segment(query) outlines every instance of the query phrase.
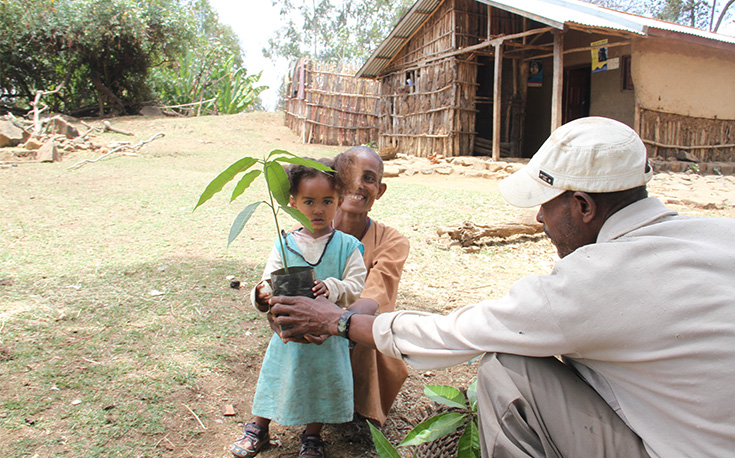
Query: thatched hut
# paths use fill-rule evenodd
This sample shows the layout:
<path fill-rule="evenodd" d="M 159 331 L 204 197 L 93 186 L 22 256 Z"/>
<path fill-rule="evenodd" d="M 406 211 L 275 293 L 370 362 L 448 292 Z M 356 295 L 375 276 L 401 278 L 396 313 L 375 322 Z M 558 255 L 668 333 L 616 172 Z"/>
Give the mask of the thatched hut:
<path fill-rule="evenodd" d="M 674 155 L 685 151 L 704 161 L 735 160 L 735 85 L 731 84 L 735 68 L 735 38 L 620 12 L 573 0 L 418 0 L 356 74 L 380 81 L 380 103 L 378 107 L 379 147 L 419 156 L 483 155 L 529 157 L 556 126 L 580 117 L 595 115 L 615 118 L 638 130 L 654 155 Z"/>

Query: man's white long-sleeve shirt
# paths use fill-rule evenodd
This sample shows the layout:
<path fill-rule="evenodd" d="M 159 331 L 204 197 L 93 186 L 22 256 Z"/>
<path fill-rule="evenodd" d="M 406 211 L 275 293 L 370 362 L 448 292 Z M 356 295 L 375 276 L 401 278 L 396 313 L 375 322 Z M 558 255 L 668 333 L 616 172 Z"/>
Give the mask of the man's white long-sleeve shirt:
<path fill-rule="evenodd" d="M 549 275 L 524 278 L 515 284 L 505 298 L 469 305 L 445 316 L 406 311 L 378 315 L 372 331 L 379 351 L 404 360 L 417 369 L 452 366 L 489 351 L 534 356 L 563 355 L 642 439 L 653 457 L 731 457 L 735 449 L 735 261 L 735 220 L 720 218 L 695 218 L 680 216 L 654 198 L 646 198 L 615 213 L 603 226 L 596 243 L 582 247 L 559 261 Z"/>

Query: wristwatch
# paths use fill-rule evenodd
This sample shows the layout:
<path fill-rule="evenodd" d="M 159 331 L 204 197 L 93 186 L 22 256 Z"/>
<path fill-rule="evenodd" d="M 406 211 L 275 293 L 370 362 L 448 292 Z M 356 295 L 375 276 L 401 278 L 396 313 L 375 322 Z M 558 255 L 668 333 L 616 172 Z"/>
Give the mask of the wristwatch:
<path fill-rule="evenodd" d="M 340 317 L 337 324 L 338 328 L 338 335 L 345 338 L 348 338 L 348 335 L 351 317 L 356 313 L 348 310 L 347 309 Z"/>

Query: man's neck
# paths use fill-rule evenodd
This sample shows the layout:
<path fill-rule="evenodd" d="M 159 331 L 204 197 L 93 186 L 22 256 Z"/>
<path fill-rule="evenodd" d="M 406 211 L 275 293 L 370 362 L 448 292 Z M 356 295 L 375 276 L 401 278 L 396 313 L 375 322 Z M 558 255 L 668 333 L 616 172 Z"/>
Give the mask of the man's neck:
<path fill-rule="evenodd" d="M 367 213 L 362 213 L 358 214 L 341 211 L 338 211 L 334 220 L 334 228 L 351 235 L 355 237 L 359 240 L 364 234 L 369 224 L 369 218 Z"/>

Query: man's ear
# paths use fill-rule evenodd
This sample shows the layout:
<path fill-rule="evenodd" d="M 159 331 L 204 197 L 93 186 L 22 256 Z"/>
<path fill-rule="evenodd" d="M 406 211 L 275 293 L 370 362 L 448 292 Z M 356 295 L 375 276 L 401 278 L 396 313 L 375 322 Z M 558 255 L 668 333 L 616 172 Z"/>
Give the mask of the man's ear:
<path fill-rule="evenodd" d="M 380 199 L 387 189 L 387 184 L 383 182 L 381 182 L 379 186 L 379 190 L 377 196 L 376 195 L 376 200 Z"/>
<path fill-rule="evenodd" d="M 582 221 L 587 224 L 594 220 L 597 215 L 597 211 L 598 209 L 595 201 L 587 192 L 575 192 L 573 195 L 573 199 L 575 207 Z"/>
<path fill-rule="evenodd" d="M 338 200 L 338 208 L 343 204 L 344 198 L 343 196 L 340 196 Z"/>
<path fill-rule="evenodd" d="M 296 206 L 296 201 L 294 197 L 295 196 L 289 196 L 289 204 L 290 206 L 295 208 Z"/>

